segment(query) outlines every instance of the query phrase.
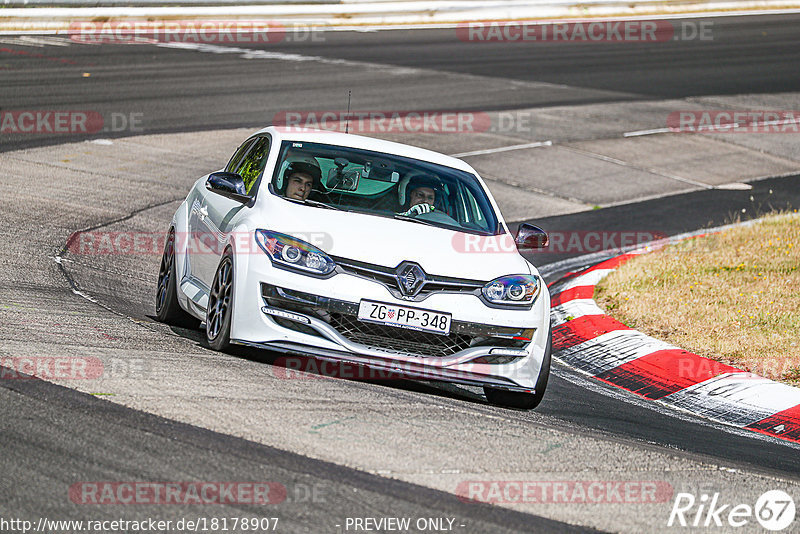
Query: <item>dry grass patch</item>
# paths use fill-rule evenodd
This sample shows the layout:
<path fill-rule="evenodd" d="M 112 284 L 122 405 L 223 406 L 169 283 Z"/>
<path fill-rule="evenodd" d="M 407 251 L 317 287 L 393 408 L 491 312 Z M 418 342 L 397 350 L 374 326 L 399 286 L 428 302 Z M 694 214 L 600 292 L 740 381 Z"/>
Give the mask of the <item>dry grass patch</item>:
<path fill-rule="evenodd" d="M 595 300 L 611 315 L 631 327 L 695 353 L 773 379 L 800 386 L 800 214 L 783 214 L 768 217 L 756 224 L 705 237 L 687 240 L 659 251 L 636 257 L 605 278 L 597 287 Z"/>

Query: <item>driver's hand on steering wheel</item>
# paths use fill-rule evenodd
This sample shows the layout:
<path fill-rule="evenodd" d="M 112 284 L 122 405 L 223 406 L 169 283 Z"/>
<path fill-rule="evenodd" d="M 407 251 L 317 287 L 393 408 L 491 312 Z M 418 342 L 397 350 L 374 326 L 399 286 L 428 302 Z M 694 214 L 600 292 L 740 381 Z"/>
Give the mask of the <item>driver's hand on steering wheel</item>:
<path fill-rule="evenodd" d="M 408 210 L 400 214 L 406 216 L 417 216 L 422 214 L 429 213 L 435 211 L 435 206 L 425 203 L 421 203 L 413 206 Z"/>

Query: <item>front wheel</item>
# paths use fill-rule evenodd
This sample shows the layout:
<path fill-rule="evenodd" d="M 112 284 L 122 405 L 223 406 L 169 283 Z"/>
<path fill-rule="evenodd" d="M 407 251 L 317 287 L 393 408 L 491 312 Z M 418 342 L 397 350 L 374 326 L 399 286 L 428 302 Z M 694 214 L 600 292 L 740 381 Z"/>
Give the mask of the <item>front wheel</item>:
<path fill-rule="evenodd" d="M 197 329 L 201 322 L 182 309 L 178 302 L 175 260 L 175 232 L 171 229 L 166 241 L 159 272 L 156 296 L 156 316 L 158 321 L 173 325 L 191 329 Z"/>
<path fill-rule="evenodd" d="M 216 271 L 209 297 L 206 315 L 206 336 L 210 347 L 214 350 L 221 351 L 226 349 L 230 344 L 230 337 L 233 303 L 233 283 L 234 279 L 233 266 L 233 255 L 227 249 Z"/>
<path fill-rule="evenodd" d="M 552 340 L 552 327 L 548 335 L 548 340 L 540 372 L 533 393 L 517 392 L 498 389 L 488 387 L 484 387 L 484 392 L 489 403 L 501 406 L 528 410 L 536 408 L 540 403 L 543 398 L 546 389 L 550 371 L 551 362 Z"/>

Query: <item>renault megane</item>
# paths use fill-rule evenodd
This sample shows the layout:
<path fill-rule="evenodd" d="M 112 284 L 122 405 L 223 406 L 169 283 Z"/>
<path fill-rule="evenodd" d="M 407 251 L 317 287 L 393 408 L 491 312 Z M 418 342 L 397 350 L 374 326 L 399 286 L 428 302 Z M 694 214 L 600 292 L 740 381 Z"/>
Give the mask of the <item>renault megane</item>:
<path fill-rule="evenodd" d="M 399 372 L 404 376 L 482 386 L 490 403 L 528 409 L 536 407 L 542 399 L 549 375 L 551 343 L 549 292 L 535 267 L 518 252 L 546 246 L 547 236 L 541 229 L 523 223 L 513 236 L 479 174 L 463 161 L 431 151 L 382 140 L 334 132 L 268 127 L 252 135 L 237 149 L 224 169 L 198 179 L 171 221 L 158 278 L 156 308 L 158 320 L 194 328 L 204 322 L 209 346 L 222 351 L 232 343 Z"/>

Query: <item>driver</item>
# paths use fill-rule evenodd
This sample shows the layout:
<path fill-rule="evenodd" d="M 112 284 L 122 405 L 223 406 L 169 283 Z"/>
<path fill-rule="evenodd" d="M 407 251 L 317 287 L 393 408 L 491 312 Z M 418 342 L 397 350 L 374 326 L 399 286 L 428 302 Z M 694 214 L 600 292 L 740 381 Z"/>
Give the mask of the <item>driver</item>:
<path fill-rule="evenodd" d="M 284 197 L 295 200 L 304 201 L 308 199 L 313 189 L 319 188 L 321 177 L 321 171 L 319 166 L 305 161 L 296 161 L 289 164 L 285 171 L 283 180 L 285 188 Z"/>
<path fill-rule="evenodd" d="M 431 175 L 419 175 L 411 178 L 406 188 L 407 196 L 408 200 L 407 209 L 402 215 L 418 215 L 435 211 L 435 205 L 437 198 L 437 193 L 441 191 L 441 183 L 437 178 Z"/>

